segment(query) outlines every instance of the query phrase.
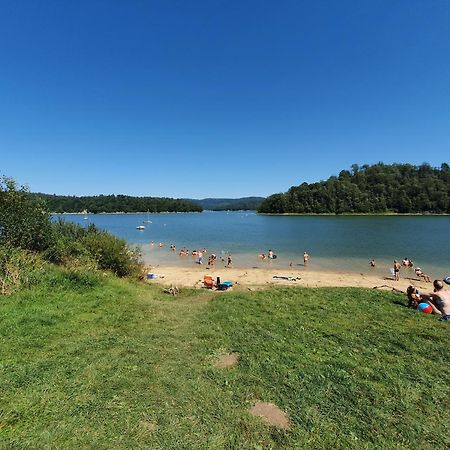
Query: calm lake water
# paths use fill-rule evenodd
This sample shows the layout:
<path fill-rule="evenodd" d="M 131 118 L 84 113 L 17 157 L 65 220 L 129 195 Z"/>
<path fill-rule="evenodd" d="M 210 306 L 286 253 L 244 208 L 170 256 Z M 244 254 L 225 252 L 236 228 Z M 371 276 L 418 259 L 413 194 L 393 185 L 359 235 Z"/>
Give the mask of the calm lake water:
<path fill-rule="evenodd" d="M 303 254 L 305 250 L 311 255 L 310 269 L 375 273 L 387 276 L 394 259 L 409 258 L 433 277 L 440 278 L 450 275 L 450 216 L 260 216 L 252 212 L 205 212 L 201 213 L 169 214 L 118 214 L 87 215 L 88 220 L 84 220 L 82 215 L 62 215 L 63 219 L 86 225 L 91 223 L 141 247 L 144 259 L 151 264 L 180 265 L 187 266 L 195 264 L 192 258 L 178 256 L 178 250 L 185 245 L 190 251 L 206 247 L 209 253 L 215 253 L 220 257 L 232 253 L 234 267 L 272 267 L 288 268 L 290 263 L 301 271 L 303 267 Z M 272 261 L 261 261 L 256 255 L 267 252 L 270 248 L 279 257 Z M 368 262 L 374 257 L 377 263 L 376 269 L 369 269 Z M 172 242 L 177 248 L 176 255 L 168 249 Z M 403 276 L 412 275 L 412 270 L 402 269 Z M 147 228 L 141 232 L 135 229 L 140 224 Z M 163 249 L 156 246 L 159 242 L 165 243 Z M 151 241 L 157 244 L 151 247 Z M 148 219 L 152 223 L 144 223 Z"/>

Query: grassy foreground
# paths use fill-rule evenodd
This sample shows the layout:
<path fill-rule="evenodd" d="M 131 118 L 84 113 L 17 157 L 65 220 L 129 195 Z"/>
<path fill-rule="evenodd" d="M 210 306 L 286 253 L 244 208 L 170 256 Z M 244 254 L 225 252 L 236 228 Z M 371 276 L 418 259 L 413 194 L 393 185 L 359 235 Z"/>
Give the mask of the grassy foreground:
<path fill-rule="evenodd" d="M 140 285 L 109 277 L 58 270 L 39 287 L 0 299 L 0 448 L 188 449 L 357 448 L 437 449 L 450 447 L 450 410 L 448 401 L 450 391 L 449 324 L 438 323 L 437 318 L 406 309 L 398 304 L 399 294 L 359 289 L 276 289 L 261 292 L 225 293 L 185 290 L 174 299 L 155 287 Z M 281 431 L 267 426 L 246 412 L 257 399 L 275 403 L 291 417 L 292 431 Z M 218 356 L 234 350 L 240 354 L 240 364 L 227 370 L 213 367 Z"/>

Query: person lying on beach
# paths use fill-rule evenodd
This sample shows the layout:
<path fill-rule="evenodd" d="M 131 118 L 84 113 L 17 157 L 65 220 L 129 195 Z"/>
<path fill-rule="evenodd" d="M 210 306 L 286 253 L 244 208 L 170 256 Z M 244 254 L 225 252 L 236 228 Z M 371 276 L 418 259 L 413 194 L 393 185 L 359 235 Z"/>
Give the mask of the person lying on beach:
<path fill-rule="evenodd" d="M 420 267 L 418 267 L 415 269 L 415 273 L 419 278 L 423 278 L 425 282 L 431 282 L 431 280 L 430 276 L 426 274 L 422 271 Z"/>
<path fill-rule="evenodd" d="M 294 281 L 301 280 L 301 278 L 300 277 L 288 276 L 273 276 L 273 279 L 277 280 L 281 280 Z"/>
<path fill-rule="evenodd" d="M 444 289 L 443 281 L 439 280 L 434 280 L 433 284 L 434 288 L 433 292 L 428 294 L 423 294 L 420 296 L 422 300 L 426 300 L 432 307 L 434 313 L 442 315 L 441 316 L 440 320 L 445 321 L 450 321 L 450 291 Z"/>
<path fill-rule="evenodd" d="M 259 258 L 264 260 L 265 258 L 266 260 L 266 255 L 264 254 L 259 254 L 258 257 Z"/>

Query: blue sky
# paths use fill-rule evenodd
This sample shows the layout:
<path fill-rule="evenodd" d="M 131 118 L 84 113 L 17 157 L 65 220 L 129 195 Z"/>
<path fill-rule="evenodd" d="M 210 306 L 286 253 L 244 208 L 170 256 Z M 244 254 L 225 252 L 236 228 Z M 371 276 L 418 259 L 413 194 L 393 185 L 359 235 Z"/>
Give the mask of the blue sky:
<path fill-rule="evenodd" d="M 440 164 L 450 158 L 450 4 L 447 0 L 263 1 L 228 0 L 188 1 L 115 0 L 40 1 L 0 1 L 0 172 L 29 185 L 32 191 L 76 195 L 120 193 L 124 194 L 203 198 L 265 195 L 286 190 L 293 185 L 325 179 L 354 163 L 399 162 Z"/>

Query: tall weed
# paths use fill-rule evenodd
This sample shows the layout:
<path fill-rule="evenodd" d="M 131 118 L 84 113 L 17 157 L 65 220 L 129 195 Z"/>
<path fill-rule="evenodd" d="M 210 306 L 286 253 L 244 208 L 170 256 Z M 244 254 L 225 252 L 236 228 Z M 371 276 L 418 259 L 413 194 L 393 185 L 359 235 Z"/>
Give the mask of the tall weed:
<path fill-rule="evenodd" d="M 9 246 L 0 246 L 0 294 L 3 295 L 11 294 L 23 288 L 27 288 L 39 283 L 42 278 L 48 269 L 48 265 L 39 254 L 16 248 Z"/>

